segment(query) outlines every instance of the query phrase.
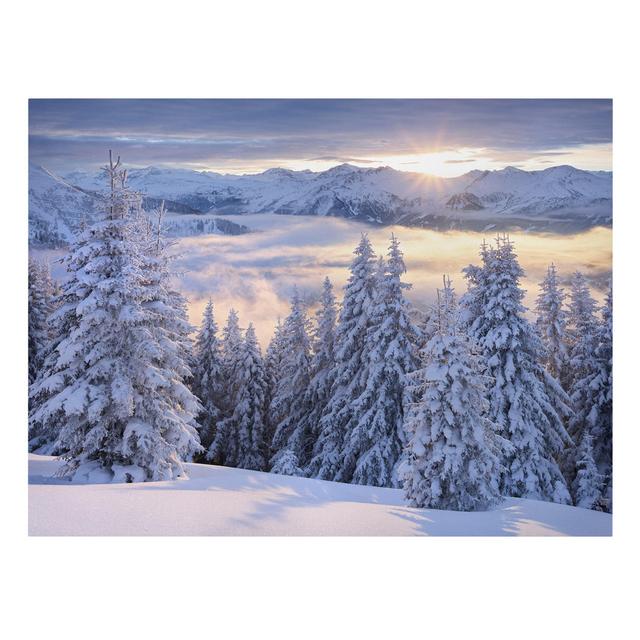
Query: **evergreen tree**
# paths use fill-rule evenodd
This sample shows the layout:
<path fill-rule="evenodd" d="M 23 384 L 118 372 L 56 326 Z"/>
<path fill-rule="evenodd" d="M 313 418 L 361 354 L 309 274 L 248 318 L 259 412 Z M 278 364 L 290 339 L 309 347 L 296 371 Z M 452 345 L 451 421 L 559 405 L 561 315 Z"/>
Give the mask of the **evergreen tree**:
<path fill-rule="evenodd" d="M 193 381 L 193 391 L 202 403 L 203 409 L 199 419 L 201 425 L 200 436 L 201 443 L 207 451 L 210 446 L 216 433 L 216 426 L 221 417 L 220 407 L 222 391 L 222 357 L 217 325 L 214 317 L 212 300 L 210 299 L 204 311 L 201 325 L 195 341 L 195 361 Z"/>
<path fill-rule="evenodd" d="M 240 346 L 236 376 L 237 385 L 232 414 L 223 420 L 221 427 L 227 436 L 226 442 L 225 465 L 254 470 L 264 470 L 266 466 L 266 450 L 264 417 L 265 409 L 265 396 L 266 386 L 264 374 L 264 364 L 253 326 L 251 323 L 245 333 L 245 337 Z"/>
<path fill-rule="evenodd" d="M 73 293 L 66 293 L 62 287 L 55 287 L 56 293 L 52 303 L 52 313 L 48 318 L 50 339 L 42 353 L 42 363 L 35 379 L 29 388 L 29 419 L 28 424 L 29 450 L 44 455 L 58 455 L 64 452 L 58 448 L 57 441 L 62 425 L 67 421 L 62 407 L 56 412 L 43 417 L 37 411 L 38 407 L 56 394 L 58 389 L 68 383 L 70 379 L 63 370 L 58 372 L 57 361 L 59 355 L 58 346 L 78 322 L 75 311 L 78 300 Z M 59 373 L 59 377 L 54 377 L 52 373 Z"/>
<path fill-rule="evenodd" d="M 576 474 L 572 486 L 572 491 L 574 495 L 574 502 L 576 506 L 588 509 L 603 510 L 602 485 L 602 477 L 598 471 L 593 456 L 593 451 L 591 441 L 591 437 L 586 430 L 581 435 L 579 444 L 577 448 L 576 463 Z"/>
<path fill-rule="evenodd" d="M 539 337 L 524 315 L 526 309 L 522 304 L 524 293 L 519 284 L 523 273 L 513 248 L 513 243 L 505 237 L 499 237 L 496 248 L 482 247 L 482 267 L 467 270 L 470 289 L 463 299 L 467 305 L 467 325 L 471 338 L 479 345 L 488 365 L 488 373 L 495 381 L 488 395 L 490 406 L 489 419 L 496 425 L 497 433 L 512 444 L 503 460 L 504 472 L 501 479 L 501 494 L 566 503 L 571 502 L 567 487 L 556 460 L 571 441 L 556 408 L 562 404 L 566 409 L 567 398 L 559 384 L 536 359 L 543 349 Z"/>
<path fill-rule="evenodd" d="M 583 314 L 575 313 L 573 326 L 572 361 L 575 366 L 572 388 L 572 400 L 575 406 L 575 413 L 570 422 L 571 434 L 579 446 L 569 459 L 571 476 L 580 474 L 580 461 L 585 455 L 583 442 L 588 439 L 591 453 L 601 480 L 602 497 L 594 508 L 611 510 L 612 454 L 612 293 L 610 288 L 602 312 L 602 322 L 598 322 L 592 312 L 593 300 L 588 292 L 584 290 L 582 278 L 577 278 L 576 295 L 576 304 L 572 311 L 583 310 Z M 583 333 L 578 333 L 578 327 L 582 327 Z M 577 483 L 574 479 L 572 486 L 577 487 Z M 574 493 L 574 499 L 578 501 L 578 496 Z"/>
<path fill-rule="evenodd" d="M 351 274 L 344 289 L 344 297 L 336 329 L 335 372 L 329 400 L 320 422 L 318 438 L 314 446 L 312 459 L 307 468 L 307 475 L 329 480 L 345 478 L 340 474 L 345 434 L 351 432 L 351 426 L 360 419 L 357 401 L 366 388 L 368 367 L 367 337 L 370 326 L 375 284 L 375 256 L 367 235 L 363 234 L 350 267 Z"/>
<path fill-rule="evenodd" d="M 397 486 L 395 468 L 399 460 L 402 447 L 406 374 L 415 370 L 417 366 L 416 346 L 418 339 L 418 333 L 409 316 L 407 303 L 403 292 L 411 287 L 400 280 L 406 269 L 398 240 L 392 234 L 387 263 L 380 261 L 370 312 L 370 325 L 367 330 L 364 352 L 366 352 L 364 388 L 354 404 L 352 417 L 345 439 L 340 467 L 336 479 L 353 483 L 378 486 Z"/>
<path fill-rule="evenodd" d="M 612 367 L 613 361 L 613 295 L 611 282 L 602 310 L 602 322 L 599 329 L 598 342 L 595 353 L 598 366 L 597 373 L 592 382 L 592 386 L 596 389 L 595 397 L 596 401 L 591 415 L 593 423 L 591 431 L 593 439 L 594 458 L 600 471 L 604 476 L 610 494 L 612 473 L 612 415 L 613 393 Z"/>
<path fill-rule="evenodd" d="M 233 449 L 234 441 L 230 432 L 233 422 L 230 420 L 237 404 L 242 382 L 241 377 L 243 336 L 240 328 L 238 315 L 235 309 L 230 309 L 224 329 L 221 346 L 222 364 L 222 377 L 220 409 L 221 414 L 217 424 L 215 436 L 206 454 L 206 459 L 216 464 L 231 466 L 238 455 Z"/>
<path fill-rule="evenodd" d="M 111 187 L 106 218 L 87 228 L 74 244 L 64 262 L 70 277 L 63 286 L 61 316 L 68 329 L 51 356 L 47 372 L 33 386 L 33 397 L 43 394 L 47 397 L 33 409 L 32 420 L 47 426 L 64 418 L 57 440 L 57 447 L 65 452 L 62 473 L 76 478 L 95 477 L 116 481 L 164 480 L 184 475 L 183 462 L 200 449 L 194 417 L 200 409 L 199 403 L 182 382 L 189 372 L 175 339 L 177 325 L 173 306 L 169 304 L 156 257 L 150 261 L 136 237 L 141 197 L 126 187 L 126 173 L 119 171 L 119 161 L 105 168 Z"/>
<path fill-rule="evenodd" d="M 270 472 L 276 474 L 292 476 L 303 476 L 305 471 L 298 466 L 298 458 L 294 452 L 289 448 L 285 448 L 278 453 L 273 462 Z"/>
<path fill-rule="evenodd" d="M 29 259 L 28 268 L 28 378 L 29 384 L 33 383 L 42 365 L 51 335 L 49 317 L 52 311 L 53 284 L 46 264 Z"/>
<path fill-rule="evenodd" d="M 575 272 L 571 282 L 567 337 L 570 368 L 568 378 L 568 387 L 574 411 L 569 421 L 569 432 L 575 444 L 567 456 L 564 465 L 565 473 L 572 487 L 576 486 L 575 480 L 578 468 L 580 454 L 579 447 L 587 436 L 592 443 L 593 430 L 598 419 L 598 399 L 600 395 L 597 382 L 600 370 L 596 353 L 599 341 L 599 328 L 596 314 L 597 306 L 591 294 L 586 279 L 582 273 Z"/>
<path fill-rule="evenodd" d="M 492 250 L 483 239 L 480 250 L 481 265 L 469 265 L 461 270 L 467 282 L 467 292 L 462 296 L 459 311 L 459 321 L 460 327 L 465 329 L 470 336 L 479 333 L 479 327 L 475 326 L 483 316 L 486 307 L 489 301 L 488 294 L 490 289 L 489 270 L 485 267 L 491 260 Z"/>
<path fill-rule="evenodd" d="M 272 443 L 278 420 L 278 417 L 272 403 L 274 397 L 280 380 L 285 350 L 284 337 L 284 329 L 279 317 L 274 332 L 267 348 L 265 356 L 265 376 L 267 388 L 266 399 L 266 442 Z"/>
<path fill-rule="evenodd" d="M 303 449 L 302 459 L 297 462 L 303 465 L 308 464 L 312 455 L 314 445 L 318 438 L 320 420 L 328 402 L 335 373 L 335 336 L 337 312 L 336 300 L 330 280 L 327 276 L 323 283 L 323 288 L 320 300 L 320 305 L 315 317 L 315 324 L 313 332 L 312 355 L 310 366 L 310 377 L 303 404 L 306 410 L 301 422 L 301 431 L 304 435 L 305 445 Z"/>
<path fill-rule="evenodd" d="M 501 448 L 508 446 L 494 434 L 493 426 L 487 417 L 489 406 L 485 397 L 487 380 L 483 373 L 482 360 L 474 351 L 465 334 L 460 331 L 457 304 L 449 281 L 445 280 L 443 289 L 438 291 L 436 330 L 421 354 L 421 366 L 417 371 L 409 375 L 417 401 L 410 405 L 405 425 L 407 440 L 402 474 L 405 495 L 411 506 L 465 511 L 482 510 L 494 505 L 499 499 L 500 463 Z"/>
<path fill-rule="evenodd" d="M 559 285 L 555 265 L 551 264 L 544 279 L 540 284 L 540 293 L 537 299 L 536 306 L 537 317 L 536 326 L 544 348 L 543 362 L 550 374 L 556 379 L 562 382 L 567 378 L 568 355 L 566 348 L 566 314 L 563 307 L 565 296 L 563 289 Z"/>
<path fill-rule="evenodd" d="M 277 464 L 279 455 L 285 450 L 289 450 L 298 460 L 296 467 L 300 467 L 304 462 L 309 445 L 304 418 L 308 408 L 305 402 L 305 396 L 309 386 L 310 376 L 311 356 L 309 334 L 309 323 L 303 303 L 295 289 L 291 303 L 291 312 L 284 322 L 283 333 L 284 349 L 279 379 L 270 407 L 276 425 L 271 449 L 273 454 L 271 461 L 272 467 Z"/>
<path fill-rule="evenodd" d="M 571 281 L 567 319 L 567 348 L 569 356 L 570 372 L 567 381 L 567 387 L 572 395 L 577 382 L 590 374 L 593 370 L 593 359 L 597 341 L 598 328 L 596 315 L 597 305 L 590 292 L 586 277 L 580 272 L 575 272 Z"/>
<path fill-rule="evenodd" d="M 178 274 L 173 265 L 178 256 L 170 252 L 176 241 L 167 239 L 163 222 L 165 211 L 164 200 L 156 211 L 146 215 L 143 211 L 138 200 L 138 205 L 132 209 L 133 223 L 138 227 L 134 240 L 138 237 L 145 260 L 144 264 L 148 289 L 154 293 L 146 305 L 155 315 L 156 327 L 164 330 L 163 339 L 170 341 L 175 351 L 175 360 L 180 363 L 180 376 L 182 383 L 191 389 L 193 385 L 194 345 L 191 336 L 196 328 L 189 322 L 187 301 L 183 294 L 174 287 L 174 282 Z"/>

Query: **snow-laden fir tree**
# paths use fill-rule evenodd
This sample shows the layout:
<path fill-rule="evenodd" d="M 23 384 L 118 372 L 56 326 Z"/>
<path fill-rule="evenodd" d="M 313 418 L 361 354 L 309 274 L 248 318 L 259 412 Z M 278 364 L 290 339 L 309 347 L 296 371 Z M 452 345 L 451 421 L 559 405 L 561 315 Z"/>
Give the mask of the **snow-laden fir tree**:
<path fill-rule="evenodd" d="M 459 323 L 460 327 L 465 329 L 470 336 L 478 332 L 472 328 L 477 319 L 482 317 L 486 306 L 488 304 L 489 280 L 489 271 L 484 267 L 490 259 L 491 249 L 483 239 L 480 250 L 481 265 L 469 265 L 462 270 L 467 283 L 467 290 L 463 297 L 459 306 Z M 433 311 L 431 315 L 433 327 Z M 434 333 L 432 329 L 431 336 Z"/>
<path fill-rule="evenodd" d="M 33 383 L 43 363 L 45 352 L 51 339 L 51 330 L 49 322 L 49 317 L 53 309 L 53 285 L 47 265 L 29 258 L 28 269 L 28 378 L 29 384 Z"/>
<path fill-rule="evenodd" d="M 564 309 L 565 292 L 559 285 L 557 271 L 553 263 L 548 267 L 546 276 L 540 284 L 540 293 L 537 298 L 536 305 L 536 327 L 541 338 L 545 350 L 543 360 L 544 364 L 551 375 L 562 383 L 567 379 L 568 356 L 566 348 L 566 313 Z"/>
<path fill-rule="evenodd" d="M 179 274 L 173 266 L 179 255 L 171 251 L 176 243 L 166 237 L 166 228 L 163 221 L 165 212 L 164 201 L 162 201 L 159 208 L 147 215 L 138 206 L 131 212 L 137 215 L 138 234 L 145 259 L 147 277 L 150 285 L 155 286 L 156 298 L 150 306 L 158 312 L 157 319 L 158 326 L 163 328 L 166 333 L 165 337 L 175 345 L 176 357 L 182 361 L 182 380 L 190 389 L 193 385 L 194 347 L 192 336 L 195 328 L 189 321 L 187 301 L 183 294 L 175 288 L 174 283 Z"/>
<path fill-rule="evenodd" d="M 488 395 L 490 406 L 489 418 L 496 426 L 497 433 L 513 445 L 503 459 L 503 472 L 501 480 L 501 494 L 510 496 L 530 498 L 565 503 L 571 502 L 568 488 L 557 461 L 571 441 L 565 429 L 558 407 L 568 412 L 568 399 L 557 381 L 544 368 L 537 358 L 543 349 L 537 333 L 524 314 L 526 310 L 522 303 L 524 293 L 519 284 L 524 272 L 519 264 L 511 241 L 505 236 L 498 238 L 496 248 L 482 246 L 482 266 L 468 270 L 470 290 L 463 300 L 468 305 L 466 323 L 470 338 L 477 343 L 487 363 L 487 373 L 494 381 Z"/>
<path fill-rule="evenodd" d="M 594 311 L 595 303 L 581 274 L 577 274 L 572 285 L 572 302 L 570 310 L 572 337 L 570 348 L 572 371 L 571 399 L 576 410 L 569 423 L 570 433 L 579 446 L 569 458 L 570 474 L 572 478 L 579 473 L 579 462 L 586 455 L 579 445 L 588 437 L 590 444 L 589 448 L 602 480 L 602 498 L 593 508 L 611 510 L 612 450 L 612 294 L 610 288 L 602 312 L 602 321 L 599 323 Z M 574 480 L 572 486 L 577 486 Z"/>
<path fill-rule="evenodd" d="M 203 447 L 208 450 L 214 438 L 217 424 L 221 417 L 220 407 L 222 391 L 222 357 L 217 324 L 214 317 L 213 304 L 210 298 L 204 310 L 201 324 L 195 342 L 194 366 L 192 387 L 195 394 L 200 400 L 203 410 L 199 417 L 200 429 L 200 439 Z"/>
<path fill-rule="evenodd" d="M 266 464 L 267 443 L 265 441 L 265 425 L 264 421 L 266 384 L 264 374 L 264 364 L 253 325 L 249 324 L 239 348 L 237 367 L 234 372 L 236 385 L 233 410 L 230 416 L 223 419 L 219 428 L 226 434 L 225 445 L 224 465 L 253 470 L 265 470 Z"/>
<path fill-rule="evenodd" d="M 507 444 L 495 434 L 493 425 L 487 417 L 489 406 L 485 396 L 488 379 L 483 374 L 483 363 L 464 332 L 460 331 L 457 303 L 449 280 L 445 278 L 443 290 L 439 290 L 434 334 L 420 354 L 420 369 L 408 375 L 415 402 L 408 405 L 404 426 L 406 431 L 405 455 L 401 469 L 405 497 L 411 506 L 466 511 L 487 509 L 499 501 L 500 464 L 502 449 Z"/>
<path fill-rule="evenodd" d="M 591 295 L 588 283 L 584 275 L 580 272 L 576 271 L 573 275 L 570 285 L 567 318 L 567 348 L 569 356 L 570 373 L 567 380 L 567 386 L 572 395 L 576 382 L 588 375 L 593 369 L 594 354 L 597 343 L 598 324 L 597 319 L 597 303 Z"/>
<path fill-rule="evenodd" d="M 274 459 L 270 471 L 272 473 L 291 476 L 301 476 L 305 475 L 304 470 L 299 467 L 298 461 L 298 457 L 290 448 L 286 448 L 281 450 Z"/>
<path fill-rule="evenodd" d="M 265 355 L 265 376 L 267 387 L 266 404 L 267 408 L 266 417 L 266 439 L 270 444 L 273 440 L 273 437 L 277 423 L 278 417 L 271 405 L 272 400 L 275 394 L 278 384 L 280 378 L 285 349 L 283 327 L 281 320 L 278 318 L 274 333 L 268 345 Z"/>
<path fill-rule="evenodd" d="M 358 421 L 360 416 L 357 401 L 367 386 L 368 362 L 368 331 L 370 327 L 375 285 L 376 259 L 367 235 L 363 234 L 360 242 L 354 251 L 355 256 L 350 267 L 350 276 L 344 290 L 344 296 L 336 329 L 335 374 L 328 403 L 320 421 L 318 438 L 314 446 L 312 459 L 307 468 L 307 475 L 329 480 L 336 480 L 342 466 L 342 454 L 345 436 Z"/>
<path fill-rule="evenodd" d="M 29 419 L 28 424 L 29 450 L 44 455 L 57 455 L 63 452 L 57 448 L 56 443 L 62 426 L 66 421 L 65 413 L 61 408 L 54 414 L 43 417 L 37 411 L 38 407 L 55 394 L 58 383 L 66 384 L 66 380 L 58 381 L 50 376 L 56 371 L 58 355 L 57 347 L 77 323 L 75 312 L 75 307 L 78 301 L 74 294 L 65 294 L 62 288 L 56 287 L 57 291 L 52 301 L 52 310 L 48 318 L 48 328 L 47 333 L 49 337 L 41 352 L 41 363 L 38 368 L 36 377 L 29 387 Z M 51 387 L 49 382 L 56 382 Z"/>
<path fill-rule="evenodd" d="M 175 288 L 174 284 L 176 277 L 180 275 L 172 266 L 180 255 L 169 251 L 175 246 L 176 241 L 167 238 L 168 226 L 164 224 L 165 210 L 165 205 L 163 200 L 158 209 L 147 216 L 142 215 L 140 222 L 141 229 L 144 229 L 145 217 L 148 221 L 148 248 L 145 252 L 151 259 L 155 258 L 155 264 L 152 260 L 152 267 L 159 275 L 165 294 L 166 302 L 173 310 L 171 316 L 174 327 L 174 339 L 181 352 L 182 357 L 189 366 L 191 372 L 184 377 L 191 385 L 193 381 L 194 351 L 194 345 L 191 337 L 195 329 L 189 321 L 187 300 L 182 293 Z"/>
<path fill-rule="evenodd" d="M 105 168 L 111 187 L 106 218 L 86 228 L 63 261 L 70 276 L 63 286 L 61 314 L 69 324 L 49 363 L 47 374 L 36 382 L 33 394 L 46 393 L 46 399 L 36 407 L 31 417 L 45 426 L 64 417 L 56 445 L 65 452 L 62 473 L 78 479 L 89 478 L 117 481 L 165 480 L 185 475 L 183 462 L 200 449 L 195 418 L 201 406 L 182 381 L 190 373 L 184 361 L 181 347 L 175 343 L 176 328 L 175 311 L 167 299 L 157 255 L 149 259 L 137 237 L 141 196 L 129 190 L 118 160 Z"/>
<path fill-rule="evenodd" d="M 575 506 L 588 509 L 603 510 L 604 504 L 602 492 L 603 488 L 603 479 L 596 466 L 593 455 L 592 442 L 592 438 L 586 429 L 580 436 L 580 440 L 576 452 L 576 473 L 572 485 L 572 492 L 574 496 L 574 502 Z"/>
<path fill-rule="evenodd" d="M 278 383 L 270 404 L 271 415 L 276 426 L 271 447 L 272 455 L 270 465 L 282 468 L 277 460 L 286 449 L 297 458 L 297 467 L 301 467 L 305 463 L 309 446 L 309 435 L 306 430 L 304 418 L 308 409 L 305 402 L 310 379 L 311 351 L 309 334 L 310 324 L 306 312 L 305 306 L 296 289 L 292 297 L 290 313 L 285 320 L 283 328 L 283 336 L 284 350 Z"/>
<path fill-rule="evenodd" d="M 598 337 L 598 343 L 595 354 L 598 367 L 591 384 L 596 389 L 594 407 L 591 414 L 592 424 L 591 433 L 593 441 L 594 458 L 606 481 L 605 494 L 605 500 L 611 503 L 612 459 L 612 415 L 613 393 L 612 367 L 613 361 L 613 300 L 612 283 L 609 288 L 602 310 L 602 321 L 599 328 Z"/>
<path fill-rule="evenodd" d="M 244 340 L 240 327 L 238 313 L 233 308 L 229 311 L 222 336 L 221 347 L 222 369 L 220 404 L 220 416 L 216 426 L 215 436 L 206 454 L 206 459 L 215 464 L 225 464 L 229 466 L 233 466 L 232 462 L 236 455 L 230 432 L 232 424 L 229 420 L 234 412 L 241 384 L 241 374 L 242 348 Z"/>
<path fill-rule="evenodd" d="M 410 317 L 404 293 L 411 285 L 400 281 L 406 270 L 398 239 L 392 235 L 387 260 L 380 260 L 376 276 L 376 284 L 371 303 L 369 324 L 364 349 L 366 356 L 363 366 L 365 376 L 364 387 L 352 406 L 352 418 L 349 423 L 341 455 L 341 463 L 335 479 L 342 481 L 375 486 L 397 486 L 395 468 L 400 458 L 402 446 L 406 375 L 416 369 L 418 363 L 416 348 L 419 335 Z"/>
<path fill-rule="evenodd" d="M 569 421 L 569 432 L 575 444 L 564 460 L 564 470 L 571 487 L 575 486 L 574 479 L 577 472 L 578 457 L 582 454 L 577 451 L 586 436 L 591 437 L 596 420 L 599 390 L 592 384 L 599 374 L 599 365 L 596 353 L 599 341 L 599 329 L 597 317 L 597 304 L 590 292 L 586 277 L 581 273 L 576 271 L 572 277 L 569 296 L 567 337 L 569 358 L 569 373 L 567 377 L 567 384 L 574 411 Z"/>
<path fill-rule="evenodd" d="M 318 438 L 318 432 L 320 420 L 328 402 L 335 372 L 335 335 L 337 312 L 336 300 L 330 280 L 326 277 L 323 284 L 319 307 L 316 313 L 313 333 L 309 380 L 303 403 L 305 414 L 301 419 L 299 427 L 305 443 L 302 454 L 302 459 L 294 461 L 296 466 L 307 464 L 311 458 L 314 444 Z M 279 467 L 290 466 L 291 455 L 287 454 Z M 279 471 L 288 475 L 285 471 Z"/>

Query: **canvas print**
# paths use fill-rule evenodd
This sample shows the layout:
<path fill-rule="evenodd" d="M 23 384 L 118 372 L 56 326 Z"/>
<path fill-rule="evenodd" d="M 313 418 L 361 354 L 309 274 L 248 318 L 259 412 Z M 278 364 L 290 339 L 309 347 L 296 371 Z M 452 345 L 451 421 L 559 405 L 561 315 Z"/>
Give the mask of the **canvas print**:
<path fill-rule="evenodd" d="M 333 100 L 81 100 L 33 99 L 29 103 L 28 429 L 30 535 L 279 536 L 611 536 L 613 504 L 612 407 L 612 102 L 608 100 L 345 99 Z"/>

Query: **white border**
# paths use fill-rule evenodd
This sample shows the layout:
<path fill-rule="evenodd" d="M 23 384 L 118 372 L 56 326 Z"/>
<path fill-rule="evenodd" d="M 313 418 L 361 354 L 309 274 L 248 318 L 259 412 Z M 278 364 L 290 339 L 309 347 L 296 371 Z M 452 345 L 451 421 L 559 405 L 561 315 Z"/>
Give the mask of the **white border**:
<path fill-rule="evenodd" d="M 637 21 L 611 3 L 538 0 L 534 3 L 494 2 L 309 2 L 161 3 L 112 1 L 106 4 L 61 0 L 55 3 L 35 1 L 5 10 L 5 32 L 0 44 L 5 71 L 2 126 L 3 300 L 2 326 L 3 454 L 3 579 L 6 629 L 13 625 L 12 636 L 59 638 L 167 638 L 191 634 L 237 638 L 344 638 L 461 637 L 577 638 L 626 637 L 631 629 L 631 591 L 624 588 L 625 578 L 637 570 L 637 485 L 633 476 L 638 429 L 632 401 L 638 394 L 631 364 L 638 361 L 635 321 L 638 194 L 637 64 L 632 63 Z M 27 539 L 26 534 L 26 471 L 24 447 L 26 311 L 27 103 L 28 97 L 614 97 L 614 194 L 616 226 L 614 235 L 616 392 L 615 421 L 616 490 L 613 539 L 222 539 Z"/>

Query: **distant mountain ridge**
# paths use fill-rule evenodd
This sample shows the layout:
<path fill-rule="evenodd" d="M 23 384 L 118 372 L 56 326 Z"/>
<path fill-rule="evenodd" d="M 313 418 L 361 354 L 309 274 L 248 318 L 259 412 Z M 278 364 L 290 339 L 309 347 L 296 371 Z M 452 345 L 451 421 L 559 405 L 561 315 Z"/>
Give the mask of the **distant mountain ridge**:
<path fill-rule="evenodd" d="M 537 171 L 526 171 L 513 167 L 491 171 L 474 170 L 454 178 L 443 178 L 417 173 L 399 171 L 388 167 L 364 168 L 343 164 L 321 172 L 302 171 L 274 168 L 258 174 L 234 175 L 178 169 L 151 167 L 129 170 L 129 185 L 144 193 L 149 203 L 164 199 L 170 211 L 179 214 L 241 215 L 267 212 L 292 215 L 336 216 L 380 225 L 397 224 L 442 229 L 494 227 L 567 231 L 612 223 L 612 174 L 608 172 L 591 172 L 564 165 Z M 66 225 L 77 215 L 87 195 L 103 190 L 104 182 L 99 172 L 76 171 L 59 177 L 39 167 L 58 186 L 57 190 L 43 192 L 40 178 L 30 182 L 30 218 L 39 224 L 53 216 Z"/>
<path fill-rule="evenodd" d="M 38 165 L 29 164 L 29 242 L 33 245 L 56 247 L 68 244 L 83 224 L 92 222 L 104 214 L 104 179 L 98 175 L 95 184 L 73 185 L 63 178 Z M 200 211 L 179 202 L 164 201 L 171 215 L 165 218 L 165 228 L 168 235 L 184 236 L 216 233 L 226 235 L 237 235 L 249 232 L 248 228 L 231 220 L 213 216 L 203 216 Z M 146 194 L 143 200 L 143 207 L 148 210 L 157 208 L 164 198 L 157 198 Z M 197 214 L 189 216 L 183 214 Z"/>

